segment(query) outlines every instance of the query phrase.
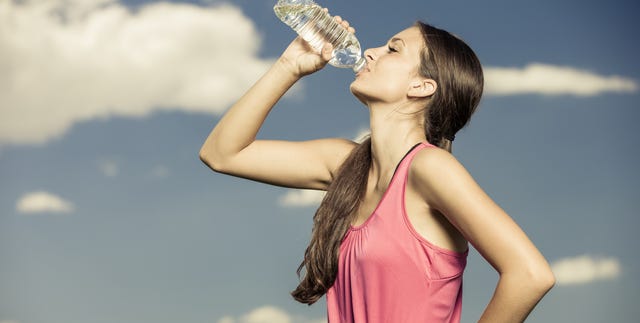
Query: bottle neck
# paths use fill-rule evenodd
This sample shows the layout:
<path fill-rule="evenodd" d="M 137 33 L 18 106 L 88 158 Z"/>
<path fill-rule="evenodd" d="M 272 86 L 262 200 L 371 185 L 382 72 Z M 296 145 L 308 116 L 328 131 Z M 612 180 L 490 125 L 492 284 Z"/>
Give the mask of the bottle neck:
<path fill-rule="evenodd" d="M 353 69 L 354 72 L 357 73 L 363 69 L 366 65 L 366 59 L 363 57 L 362 57 L 354 64 Z"/>

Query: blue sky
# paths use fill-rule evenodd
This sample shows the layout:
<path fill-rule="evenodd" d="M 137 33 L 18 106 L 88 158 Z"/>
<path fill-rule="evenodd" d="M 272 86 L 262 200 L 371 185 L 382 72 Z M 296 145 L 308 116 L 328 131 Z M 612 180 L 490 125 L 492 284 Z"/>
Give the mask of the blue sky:
<path fill-rule="evenodd" d="M 318 195 L 265 185 L 210 172 L 198 159 L 198 149 L 223 112 L 262 74 L 295 35 L 272 14 L 273 1 L 194 1 L 172 2 L 98 0 L 4 1 L 0 1 L 0 152 L 0 323 L 148 323 L 178 322 L 247 323 L 322 322 L 326 311 L 324 301 L 309 307 L 294 302 L 288 294 L 297 284 L 295 271 L 307 244 Z M 640 262 L 636 251 L 640 189 L 640 146 L 636 123 L 640 118 L 640 46 L 636 40 L 640 24 L 636 18 L 640 5 L 632 1 L 398 1 L 324 1 L 330 12 L 348 18 L 364 48 L 378 46 L 416 20 L 422 19 L 462 37 L 478 53 L 488 82 L 482 102 L 470 125 L 457 134 L 453 152 L 492 198 L 516 220 L 552 264 L 559 283 L 531 314 L 528 322 L 634 322 L 640 314 Z M 349 92 L 352 72 L 329 67 L 304 79 L 272 112 L 258 137 L 297 140 L 335 136 L 353 139 L 368 128 L 367 111 Z M 491 296 L 499 275 L 472 249 L 464 279 L 463 322 L 476 322 Z"/>

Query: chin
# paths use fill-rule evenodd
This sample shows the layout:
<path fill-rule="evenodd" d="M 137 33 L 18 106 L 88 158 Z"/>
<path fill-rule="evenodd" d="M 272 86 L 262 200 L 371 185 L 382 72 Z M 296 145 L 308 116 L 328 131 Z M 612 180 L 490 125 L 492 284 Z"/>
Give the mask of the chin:
<path fill-rule="evenodd" d="M 357 84 L 359 83 L 357 79 L 351 83 L 350 88 L 351 93 L 361 102 L 367 106 L 370 99 L 370 96 L 365 93 L 361 88 L 361 84 Z"/>

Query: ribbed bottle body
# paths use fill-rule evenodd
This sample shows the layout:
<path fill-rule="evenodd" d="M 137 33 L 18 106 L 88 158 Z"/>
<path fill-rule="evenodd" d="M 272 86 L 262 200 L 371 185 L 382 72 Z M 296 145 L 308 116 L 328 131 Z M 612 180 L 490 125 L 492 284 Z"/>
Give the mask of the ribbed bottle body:
<path fill-rule="evenodd" d="M 353 68 L 357 73 L 365 64 L 360 45 L 356 37 L 337 22 L 317 4 L 309 0 L 280 0 L 274 8 L 275 13 L 281 20 L 295 31 L 319 53 L 325 43 L 328 42 L 332 44 L 334 49 L 329 64 L 337 67 L 346 68 Z"/>

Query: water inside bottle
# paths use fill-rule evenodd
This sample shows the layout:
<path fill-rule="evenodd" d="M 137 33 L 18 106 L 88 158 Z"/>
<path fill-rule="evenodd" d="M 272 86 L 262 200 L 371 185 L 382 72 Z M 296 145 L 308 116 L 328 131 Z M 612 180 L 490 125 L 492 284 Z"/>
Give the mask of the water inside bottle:
<path fill-rule="evenodd" d="M 327 13 L 319 6 L 311 1 L 306 1 L 292 1 L 288 3 L 279 2 L 274 8 L 275 13 L 282 21 L 293 29 L 319 53 L 325 42 L 330 42 L 334 47 L 332 58 L 328 63 L 334 66 L 345 68 L 352 67 L 356 72 L 364 67 L 365 61 L 362 57 L 361 48 L 359 42 L 355 36 L 339 24 Z"/>

